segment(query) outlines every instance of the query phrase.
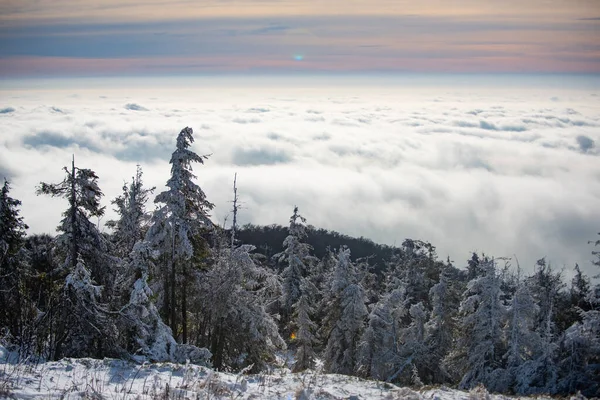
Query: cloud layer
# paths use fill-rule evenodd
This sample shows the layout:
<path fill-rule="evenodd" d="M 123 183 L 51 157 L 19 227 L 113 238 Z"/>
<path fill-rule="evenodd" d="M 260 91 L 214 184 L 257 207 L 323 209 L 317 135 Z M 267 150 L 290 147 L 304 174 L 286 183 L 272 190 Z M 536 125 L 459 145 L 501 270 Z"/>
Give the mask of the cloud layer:
<path fill-rule="evenodd" d="M 14 196 L 23 201 L 23 213 L 33 232 L 53 232 L 65 205 L 61 200 L 36 197 L 33 192 L 39 181 L 61 181 L 61 167 L 69 162 L 73 152 L 79 165 L 97 170 L 107 205 L 134 172 L 136 162 L 143 166 L 147 184 L 163 188 L 169 173 L 169 159 L 177 133 L 185 126 L 194 127 L 197 153 L 211 155 L 205 165 L 194 169 L 210 201 L 217 205 L 212 218 L 222 225 L 229 214 L 232 178 L 236 171 L 243 208 L 241 222 L 286 224 L 295 204 L 313 225 L 396 245 L 408 237 L 432 241 L 441 257 L 449 256 L 461 266 L 474 249 L 498 256 L 517 256 L 523 267 L 530 268 L 537 258 L 545 256 L 557 267 L 571 269 L 575 262 L 591 272 L 591 245 L 586 244 L 600 229 L 600 101 L 596 84 L 587 89 L 525 87 L 500 83 L 471 86 L 450 84 L 433 87 L 422 85 L 373 85 L 355 81 L 341 85 L 237 83 L 202 79 L 168 87 L 149 81 L 130 81 L 125 87 L 120 80 L 98 85 L 96 81 L 60 82 L 60 87 L 35 90 L 21 88 L 3 89 L 1 109 L 12 110 L 0 114 L 0 172 L 13 180 Z"/>

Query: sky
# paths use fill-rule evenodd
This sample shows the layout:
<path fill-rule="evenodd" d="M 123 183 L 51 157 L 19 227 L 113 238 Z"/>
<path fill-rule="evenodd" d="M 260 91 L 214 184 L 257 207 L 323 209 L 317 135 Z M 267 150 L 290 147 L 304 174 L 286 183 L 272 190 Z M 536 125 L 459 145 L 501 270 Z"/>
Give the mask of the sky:
<path fill-rule="evenodd" d="M 596 0 L 417 1 L 389 0 L 354 1 L 278 0 L 239 1 L 91 0 L 0 0 L 0 175 L 9 178 L 31 233 L 54 233 L 65 204 L 61 200 L 35 196 L 38 182 L 59 182 L 73 154 L 79 165 L 97 171 L 108 212 L 98 226 L 115 216 L 109 204 L 141 164 L 147 184 L 162 190 L 170 172 L 168 162 L 178 131 L 187 126 L 194 128 L 197 153 L 212 155 L 197 171 L 199 183 L 216 207 L 211 216 L 218 225 L 229 225 L 232 177 L 236 172 L 243 207 L 240 222 L 286 225 L 295 204 L 312 225 L 393 245 L 411 237 L 435 244 L 441 258 L 449 257 L 462 267 L 473 251 L 513 258 L 527 271 L 543 256 L 569 276 L 575 263 L 594 276 L 591 253 L 600 225 L 600 3 Z"/>
<path fill-rule="evenodd" d="M 0 77 L 44 76 L 171 75 L 230 73 L 264 73 L 450 72 L 471 73 L 600 73 L 600 3 L 596 0 L 507 0 L 503 1 L 465 0 L 446 1 L 442 0 L 373 0 L 369 1 L 345 0 L 206 0 L 202 1 L 128 0 L 5 0 L 0 2 Z"/>

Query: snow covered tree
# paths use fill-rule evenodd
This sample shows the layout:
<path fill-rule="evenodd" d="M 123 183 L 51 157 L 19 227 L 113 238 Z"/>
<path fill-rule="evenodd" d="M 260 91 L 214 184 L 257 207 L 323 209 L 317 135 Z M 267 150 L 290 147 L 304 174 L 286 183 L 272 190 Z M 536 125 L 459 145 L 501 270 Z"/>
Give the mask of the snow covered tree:
<path fill-rule="evenodd" d="M 600 285 L 596 285 L 588 296 L 588 300 L 593 307 L 587 311 L 581 310 L 581 322 L 577 322 L 567 329 L 564 335 L 561 365 L 562 373 L 558 386 L 562 393 L 574 393 L 578 391 L 589 397 L 598 397 L 600 393 L 600 346 Z"/>
<path fill-rule="evenodd" d="M 372 310 L 369 314 L 367 326 L 360 341 L 356 372 L 363 377 L 386 381 L 393 377 L 401 360 L 399 345 L 399 339 L 401 331 L 401 321 L 407 313 L 407 302 L 404 287 L 400 287 L 383 296 L 379 302 L 375 304 Z"/>
<path fill-rule="evenodd" d="M 600 284 L 596 284 L 592 288 L 588 289 L 585 301 L 586 308 L 578 308 L 581 322 L 576 322 L 565 331 L 562 346 L 561 363 L 562 375 L 558 386 L 562 393 L 572 393 L 579 391 L 589 397 L 600 397 L 600 391 Z M 597 260 L 592 261 L 594 265 L 600 266 L 600 251 L 592 251 L 593 255 L 597 256 Z M 600 240 L 595 242 L 596 246 L 600 245 Z M 580 287 L 586 286 L 580 283 Z M 600 274 L 594 277 L 599 278 Z"/>
<path fill-rule="evenodd" d="M 364 296 L 361 287 L 357 284 L 350 284 L 341 294 L 339 301 L 339 306 L 341 309 L 341 314 L 339 319 L 335 324 L 333 329 L 329 337 L 325 351 L 325 366 L 327 371 L 331 373 L 351 374 L 354 372 L 356 363 L 358 342 L 364 325 L 364 320 L 368 313 L 364 301 Z"/>
<path fill-rule="evenodd" d="M 534 327 L 535 330 L 541 333 L 547 328 L 547 322 L 549 318 L 552 323 L 552 333 L 554 333 L 557 315 L 554 311 L 557 304 L 561 303 L 560 292 L 565 286 L 560 272 L 555 273 L 550 265 L 546 261 L 544 257 L 536 262 L 534 274 L 528 277 L 526 282 L 534 299 L 538 305 L 539 310 Z"/>
<path fill-rule="evenodd" d="M 588 301 L 588 297 L 590 293 L 590 281 L 588 277 L 581 270 L 577 263 L 574 268 L 575 274 L 573 278 L 572 277 L 570 292 L 571 302 L 571 306 L 585 310 L 589 309 L 590 305 Z"/>
<path fill-rule="evenodd" d="M 55 358 L 59 358 L 57 355 L 71 357 L 100 357 L 106 354 L 115 355 L 114 350 L 116 346 L 115 341 L 117 334 L 114 324 L 110 320 L 107 310 L 100 300 L 102 288 L 94 283 L 90 272 L 80 257 L 75 267 L 67 276 L 65 280 L 64 292 L 61 301 L 67 303 L 58 308 L 64 313 L 61 318 L 67 328 L 56 331 L 61 336 L 56 336 Z"/>
<path fill-rule="evenodd" d="M 256 248 L 249 245 L 236 245 L 236 226 L 238 207 L 237 187 L 234 179 L 233 221 L 230 241 L 221 235 L 214 251 L 215 262 L 202 273 L 197 307 L 200 312 L 198 323 L 202 325 L 199 335 L 199 344 L 210 347 L 213 357 L 213 366 L 218 369 L 225 368 L 242 369 L 252 364 L 255 371 L 263 370 L 267 362 L 273 361 L 276 350 L 285 348 L 285 344 L 278 331 L 275 319 L 268 311 L 268 305 L 275 302 L 280 292 L 280 285 L 276 275 L 256 262 L 250 253 Z"/>
<path fill-rule="evenodd" d="M 10 184 L 6 179 L 0 192 L 0 266 L 5 266 L 5 263 L 8 263 L 10 257 L 15 255 L 23 244 L 28 227 L 23 221 L 23 217 L 19 216 L 20 212 L 18 208 L 22 202 L 9 196 Z"/>
<path fill-rule="evenodd" d="M 328 338 L 324 356 L 326 370 L 331 373 L 351 374 L 355 371 L 358 354 L 358 346 L 368 311 L 365 305 L 364 292 L 358 281 L 356 272 L 350 258 L 350 250 L 346 248 L 340 248 L 338 255 L 338 259 L 331 286 L 334 297 L 331 306 L 331 311 L 326 320 L 331 328 Z"/>
<path fill-rule="evenodd" d="M 402 245 L 401 251 L 394 256 L 389 267 L 391 277 L 388 278 L 388 286 L 394 281 L 402 281 L 405 285 L 407 297 L 410 301 L 410 305 L 422 302 L 428 306 L 428 293 L 439 273 L 439 269 L 440 265 L 436 261 L 435 247 L 426 242 L 419 240 L 406 239 Z"/>
<path fill-rule="evenodd" d="M 411 318 L 411 322 L 408 327 L 402 330 L 400 334 L 399 347 L 399 362 L 394 373 L 388 380 L 392 381 L 399 379 L 405 383 L 412 383 L 421 382 L 421 375 L 425 370 L 428 355 L 425 340 L 425 325 L 428 316 L 424 304 L 420 302 L 411 306 L 409 310 L 409 314 Z"/>
<path fill-rule="evenodd" d="M 28 227 L 23 221 L 19 209 L 21 202 L 9 196 L 10 187 L 9 182 L 5 180 L 0 192 L 0 329 L 7 328 L 12 337 L 20 341 L 24 340 L 24 333 L 27 316 L 31 314 L 32 307 L 28 299 L 25 283 L 29 268 L 26 262 L 26 257 L 23 248 L 26 231 Z"/>
<path fill-rule="evenodd" d="M 600 250 L 595 250 L 591 252 L 595 257 L 596 255 L 596 260 L 593 260 L 592 263 L 598 267 L 600 267 Z M 595 247 L 600 247 L 600 239 L 597 240 L 593 242 L 592 241 L 589 243 L 593 243 Z M 594 278 L 600 278 L 600 272 L 598 275 L 594 276 Z M 600 235 L 600 232 L 597 234 Z"/>
<path fill-rule="evenodd" d="M 271 295 L 274 291 L 272 286 L 277 284 L 276 277 L 268 270 L 256 264 L 249 253 L 255 249 L 249 245 L 243 245 L 232 248 L 225 244 L 217 250 L 216 261 L 212 267 L 202 275 L 200 291 L 200 305 L 204 316 L 203 325 L 207 329 L 205 342 L 199 344 L 208 346 L 213 356 L 213 367 L 220 369 L 226 367 L 237 369 L 253 364 L 256 371 L 263 369 L 266 363 L 273 360 L 275 351 L 287 347 L 279 334 L 276 321 L 267 311 L 267 304 L 272 300 Z"/>
<path fill-rule="evenodd" d="M 528 339 L 532 346 L 529 355 L 530 359 L 524 362 L 513 371 L 516 379 L 514 392 L 525 394 L 544 394 L 542 393 L 557 394 L 558 367 L 556 361 L 558 346 L 553 333 L 554 329 L 554 325 L 551 319 L 551 314 L 548 314 L 547 318 L 542 328 L 532 331 L 531 335 L 520 339 L 523 342 Z M 552 304 L 550 308 L 552 310 Z"/>
<path fill-rule="evenodd" d="M 334 252 L 328 247 L 325 252 L 325 254 L 322 258 L 315 266 L 312 273 L 307 278 L 314 284 L 317 289 L 317 295 L 312 301 L 315 307 L 314 321 L 324 321 L 330 313 L 330 304 L 333 304 L 335 296 L 331 290 L 331 283 L 337 262 L 337 258 Z M 319 349 L 326 344 L 329 331 L 323 323 L 315 332 L 318 345 Z"/>
<path fill-rule="evenodd" d="M 511 300 L 507 313 L 507 351 L 504 357 L 506 360 L 507 380 L 506 384 L 510 386 L 503 389 L 505 391 L 511 390 L 519 394 L 530 394 L 539 379 L 542 358 L 543 352 L 541 339 L 538 333 L 533 329 L 539 309 L 531 294 L 528 286 L 524 284 L 520 278 L 520 269 L 517 273 L 516 290 Z"/>
<path fill-rule="evenodd" d="M 119 219 L 108 221 L 106 225 L 113 229 L 112 240 L 112 251 L 119 259 L 114 263 L 116 276 L 113 288 L 113 304 L 117 309 L 131 302 L 131 289 L 142 274 L 137 265 L 132 265 L 132 257 L 139 257 L 139 252 L 133 252 L 134 246 L 143 240 L 146 233 L 151 216 L 146 210 L 146 204 L 149 196 L 155 188 L 144 188 L 142 178 L 142 169 L 138 164 L 135 176 L 132 179 L 130 184 L 124 184 L 121 195 L 116 197 L 111 203 L 116 206 L 115 210 Z M 144 262 L 150 263 L 150 259 Z"/>
<path fill-rule="evenodd" d="M 136 242 L 144 238 L 151 216 L 146 210 L 146 204 L 148 200 L 148 196 L 153 192 L 155 188 L 146 188 L 143 186 L 142 175 L 143 175 L 141 167 L 138 164 L 136 174 L 129 185 L 125 184 L 123 186 L 121 195 L 116 197 L 112 202 L 116 207 L 116 211 L 120 219 L 108 221 L 106 225 L 113 229 L 113 236 L 116 247 L 116 252 L 119 257 L 124 259 L 128 257 L 133 249 Z"/>
<path fill-rule="evenodd" d="M 186 127 L 178 134 L 176 148 L 171 157 L 171 176 L 166 185 L 168 189 L 156 195 L 155 202 L 161 207 L 153 214 L 152 223 L 145 238 L 158 250 L 160 260 L 157 273 L 162 279 L 164 293 L 161 304 L 165 317 L 175 336 L 179 337 L 179 327 L 181 327 L 181 342 L 186 343 L 188 339 L 188 303 L 194 275 L 191 271 L 191 260 L 195 252 L 194 238 L 198 238 L 201 230 L 212 227 L 208 212 L 214 207 L 207 199 L 202 189 L 193 181 L 196 177 L 192 172 L 192 163 L 203 163 L 207 156 L 200 156 L 189 149 L 194 141 L 192 128 Z"/>
<path fill-rule="evenodd" d="M 337 257 L 337 262 L 332 277 L 330 285 L 330 290 L 334 296 L 340 296 L 343 291 L 351 284 L 357 282 L 357 272 L 354 265 L 350 259 L 351 255 L 350 249 L 344 246 L 339 249 Z"/>
<path fill-rule="evenodd" d="M 164 324 L 152 300 L 152 291 L 148 285 L 149 267 L 152 263 L 151 250 L 146 242 L 139 241 L 134 247 L 128 267 L 133 273 L 136 279 L 131 288 L 128 303 L 120 310 L 121 320 L 121 337 L 124 342 L 124 346 L 130 354 L 141 355 L 155 362 L 173 361 L 175 351 L 177 345 L 172 335 L 170 328 Z"/>
<path fill-rule="evenodd" d="M 316 340 L 314 333 L 316 330 L 316 326 L 311 317 L 314 312 L 311 299 L 315 297 L 317 289 L 308 278 L 303 278 L 300 287 L 300 296 L 294 307 L 294 312 L 295 338 L 296 351 L 295 362 L 293 366 L 293 371 L 298 372 L 314 367 L 316 354 L 314 348 Z"/>
<path fill-rule="evenodd" d="M 429 371 L 432 383 L 440 383 L 447 382 L 450 376 L 443 363 L 444 358 L 448 355 L 452 348 L 453 339 L 456 329 L 455 317 L 460 301 L 460 296 L 455 287 L 455 283 L 452 274 L 454 267 L 449 263 L 442 268 L 438 282 L 430 289 L 429 296 L 432 309 L 429 320 L 425 327 L 425 341 L 428 351 Z"/>
<path fill-rule="evenodd" d="M 449 354 L 449 366 L 455 370 L 462 378 L 459 385 L 462 389 L 469 389 L 481 384 L 489 387 L 495 384 L 493 377 L 493 372 L 502 365 L 502 358 L 504 354 L 502 329 L 505 318 L 505 309 L 500 300 L 501 295 L 500 280 L 497 274 L 495 260 L 483 261 L 484 275 L 469 282 L 460 305 L 459 316 L 459 330 L 456 348 Z"/>
<path fill-rule="evenodd" d="M 481 276 L 485 273 L 482 262 L 487 262 L 485 255 L 483 256 L 483 260 L 481 260 L 476 252 L 472 252 L 472 258 L 467 261 L 467 277 L 469 281 Z"/>
<path fill-rule="evenodd" d="M 560 299 L 560 303 L 557 304 L 557 308 L 561 310 L 556 317 L 558 327 L 557 332 L 564 332 L 576 322 L 581 322 L 581 311 L 587 311 L 591 309 L 591 305 L 588 301 L 588 297 L 591 287 L 591 282 L 587 275 L 582 272 L 578 264 L 575 264 L 574 271 L 574 275 L 571 282 L 569 290 L 561 293 Z"/>
<path fill-rule="evenodd" d="M 74 159 L 70 169 L 65 167 L 66 176 L 62 182 L 57 184 L 41 183 L 36 193 L 69 199 L 69 207 L 63 214 L 63 218 L 58 228 L 61 233 L 57 238 L 57 250 L 64 255 L 64 262 L 59 270 L 51 273 L 58 278 L 60 289 L 54 299 L 56 305 L 50 305 L 41 319 L 47 326 L 52 337 L 50 344 L 50 357 L 57 359 L 63 356 L 93 356 L 114 355 L 118 350 L 115 344 L 116 332 L 113 321 L 107 314 L 109 310 L 102 297 L 102 286 L 111 288 L 114 280 L 113 261 L 107 254 L 107 242 L 89 218 L 102 216 L 105 208 L 100 206 L 101 191 L 97 183 L 98 178 L 94 171 L 75 167 Z M 109 294 L 104 291 L 105 299 L 109 299 Z"/>
<path fill-rule="evenodd" d="M 274 256 L 281 262 L 285 262 L 285 266 L 281 274 L 283 279 L 281 305 L 281 311 L 284 323 L 288 321 L 293 310 L 293 306 L 297 301 L 300 296 L 300 287 L 302 279 L 307 273 L 309 265 L 313 260 L 310 256 L 310 246 L 302 241 L 306 236 L 305 218 L 298 213 L 298 207 L 295 205 L 293 214 L 290 218 L 290 224 L 288 230 L 288 235 L 284 241 L 284 251 Z"/>
<path fill-rule="evenodd" d="M 103 194 L 97 183 L 98 177 L 93 170 L 75 167 L 74 158 L 70 170 L 64 166 L 66 176 L 63 181 L 57 184 L 49 184 L 42 182 L 37 190 L 37 194 L 45 194 L 54 197 L 63 197 L 69 201 L 69 208 L 63 213 L 63 217 L 57 229 L 61 233 L 58 238 L 58 245 L 65 248 L 65 268 L 75 269 L 81 257 L 90 269 L 91 267 L 94 279 L 107 278 L 112 274 L 106 272 L 102 256 L 107 250 L 106 242 L 90 219 L 104 215 L 105 207 L 100 207 L 100 199 Z"/>

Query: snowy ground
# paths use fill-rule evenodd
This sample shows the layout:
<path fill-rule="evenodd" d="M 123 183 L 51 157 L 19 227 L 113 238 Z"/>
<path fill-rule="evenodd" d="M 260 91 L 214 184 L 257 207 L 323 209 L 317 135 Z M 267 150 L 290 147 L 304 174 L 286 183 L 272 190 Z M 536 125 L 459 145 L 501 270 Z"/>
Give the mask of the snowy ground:
<path fill-rule="evenodd" d="M 434 399 L 443 400 L 476 399 L 505 399 L 505 396 L 490 395 L 482 389 L 466 392 L 445 388 L 430 388 L 417 391 L 379 382 L 332 374 L 323 374 L 316 371 L 293 374 L 286 368 L 278 368 L 266 373 L 251 375 L 219 373 L 207 368 L 192 365 L 172 364 L 135 364 L 119 360 L 70 359 L 36 364 L 18 364 L 7 362 L 8 353 L 0 346 L 0 398 L 33 399 L 169 399 L 350 399 Z"/>

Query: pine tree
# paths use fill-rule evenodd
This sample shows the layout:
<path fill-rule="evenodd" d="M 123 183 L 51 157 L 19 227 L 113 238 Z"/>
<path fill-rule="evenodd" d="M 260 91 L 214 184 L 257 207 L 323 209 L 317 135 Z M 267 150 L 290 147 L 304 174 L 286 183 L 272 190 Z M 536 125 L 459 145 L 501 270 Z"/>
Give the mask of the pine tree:
<path fill-rule="evenodd" d="M 78 263 L 80 256 L 87 265 L 93 267 L 93 277 L 97 279 L 102 277 L 105 272 L 101 253 L 106 253 L 107 247 L 105 241 L 99 233 L 96 227 L 89 219 L 103 216 L 105 208 L 100 206 L 100 199 L 103 195 L 97 183 L 98 177 L 93 170 L 75 167 L 74 158 L 70 170 L 64 166 L 66 176 L 63 181 L 57 184 L 49 184 L 42 182 L 37 190 L 37 194 L 45 194 L 54 197 L 63 197 L 69 201 L 69 208 L 63 213 L 64 217 L 57 229 L 61 233 L 58 239 L 58 245 L 66 248 L 65 261 L 64 267 L 74 270 Z"/>
<path fill-rule="evenodd" d="M 464 389 L 469 389 L 479 384 L 489 387 L 495 384 L 493 374 L 496 369 L 502 367 L 503 343 L 503 334 L 502 330 L 505 316 L 505 310 L 500 300 L 501 295 L 500 282 L 496 270 L 495 260 L 483 261 L 484 275 L 469 282 L 461 303 L 459 313 L 459 336 L 457 340 L 457 346 L 449 356 L 449 364 L 462 377 L 459 386 Z"/>
<path fill-rule="evenodd" d="M 23 243 L 28 227 L 23 221 L 23 217 L 20 216 L 18 208 L 21 204 L 21 201 L 14 199 L 9 196 L 10 184 L 6 179 L 0 191 L 0 266 L 4 266 L 9 262 L 9 258 L 18 252 Z"/>
<path fill-rule="evenodd" d="M 401 321 L 407 313 L 407 301 L 404 287 L 400 287 L 384 295 L 379 302 L 375 304 L 372 310 L 369 314 L 367 326 L 361 338 L 356 371 L 360 376 L 386 381 L 390 380 L 396 372 L 401 361 L 400 346 Z"/>
<path fill-rule="evenodd" d="M 434 282 L 432 278 L 436 279 L 439 272 L 439 266 L 436 259 L 435 247 L 428 243 L 418 240 L 407 239 L 403 242 L 401 251 L 394 256 L 392 261 L 388 267 L 393 279 L 388 278 L 388 287 L 393 280 L 402 281 L 405 286 L 407 297 L 410 301 L 410 304 L 415 304 L 421 302 L 428 305 L 428 293 Z"/>
<path fill-rule="evenodd" d="M 156 188 L 146 188 L 143 186 L 142 175 L 143 175 L 141 167 L 138 164 L 136 174 L 129 185 L 125 184 L 123 186 L 121 195 L 116 197 L 112 202 L 116 207 L 115 210 L 120 219 L 108 221 L 106 225 L 113 229 L 113 237 L 116 247 L 116 252 L 119 257 L 123 259 L 128 257 L 132 251 L 136 242 L 144 239 L 151 216 L 146 210 L 146 205 L 149 196 Z"/>
<path fill-rule="evenodd" d="M 27 292 L 26 283 L 29 267 L 26 262 L 26 255 L 23 247 L 28 226 L 24 223 L 19 210 L 21 202 L 9 196 L 10 186 L 9 182 L 5 180 L 0 193 L 0 327 L 7 328 L 8 332 L 22 347 L 25 343 L 25 333 L 27 321 L 31 316 L 33 309 Z"/>
<path fill-rule="evenodd" d="M 534 330 L 534 325 L 539 309 L 527 286 L 520 280 L 520 268 L 517 272 L 517 288 L 511 300 L 507 315 L 507 331 L 508 335 L 507 351 L 505 356 L 507 373 L 510 387 L 505 388 L 505 392 L 510 389 L 519 394 L 526 394 L 530 392 L 530 387 L 535 384 L 538 373 L 538 366 L 537 359 L 541 354 L 541 338 Z"/>
<path fill-rule="evenodd" d="M 158 194 L 154 202 L 162 205 L 153 215 L 152 224 L 145 238 L 158 250 L 161 264 L 157 273 L 162 279 L 164 294 L 162 305 L 166 319 L 173 333 L 177 336 L 181 325 L 181 342 L 188 343 L 188 304 L 194 276 L 191 270 L 191 260 L 194 255 L 195 248 L 193 240 L 200 234 L 201 230 L 212 227 L 208 212 L 215 206 L 207 200 L 202 189 L 193 181 L 196 177 L 192 172 L 192 163 L 203 163 L 209 156 L 200 156 L 189 149 L 194 141 L 192 128 L 186 127 L 178 134 L 176 148 L 171 157 L 171 176 L 166 185 L 168 189 Z M 175 296 L 179 291 L 180 297 Z"/>
<path fill-rule="evenodd" d="M 600 267 L 600 250 L 593 250 L 592 253 L 595 257 L 596 255 L 596 260 L 593 260 L 592 263 L 598 267 Z M 590 243 L 593 243 L 595 247 L 600 247 L 600 239 L 599 239 L 595 241 L 590 241 Z M 600 278 L 600 272 L 599 274 L 594 276 L 594 278 Z M 597 234 L 600 235 L 600 232 Z"/>
<path fill-rule="evenodd" d="M 331 311 L 330 306 L 334 301 L 335 296 L 331 290 L 331 284 L 337 261 L 336 254 L 327 247 L 324 257 L 317 263 L 316 268 L 317 271 L 308 278 L 314 283 L 318 290 L 316 298 L 314 303 L 316 304 L 315 317 L 315 321 L 325 321 Z M 330 330 L 325 322 L 315 332 L 319 349 L 326 344 L 328 335 Z"/>
<path fill-rule="evenodd" d="M 467 265 L 467 277 L 469 281 L 482 276 L 485 272 L 482 263 L 486 261 L 486 257 L 482 260 L 480 260 L 479 255 L 473 251 L 471 259 L 468 260 Z"/>
<path fill-rule="evenodd" d="M 539 307 L 539 310 L 534 328 L 537 331 L 542 335 L 547 326 L 548 319 L 552 322 L 552 334 L 555 334 L 556 324 L 556 319 L 557 315 L 554 311 L 556 305 L 560 303 L 560 292 L 565 287 L 560 272 L 554 273 L 551 266 L 546 261 L 544 257 L 536 262 L 534 274 L 527 279 L 526 283 L 529 287 L 531 293 Z"/>
<path fill-rule="evenodd" d="M 130 290 L 128 303 L 120 310 L 121 320 L 120 332 L 125 347 L 130 354 L 142 355 L 154 362 L 173 361 L 176 348 L 176 343 L 169 327 L 164 324 L 152 300 L 153 294 L 148 284 L 149 274 L 149 267 L 152 263 L 151 250 L 146 242 L 139 241 L 135 246 L 131 255 L 131 260 L 127 267 L 133 272 L 135 280 Z"/>
<path fill-rule="evenodd" d="M 411 322 L 408 327 L 402 330 L 400 336 L 400 342 L 399 355 L 400 361 L 395 373 L 388 379 L 392 381 L 399 379 L 406 383 L 413 381 L 421 382 L 421 376 L 424 371 L 427 364 L 428 355 L 425 340 L 425 325 L 428 316 L 424 304 L 420 302 L 411 306 L 409 310 L 409 314 L 411 318 Z"/>
<path fill-rule="evenodd" d="M 575 274 L 571 282 L 571 287 L 570 292 L 571 302 L 572 306 L 577 307 L 584 310 L 589 309 L 588 297 L 590 293 L 590 283 L 589 279 L 581 270 L 577 263 L 574 268 Z"/>
<path fill-rule="evenodd" d="M 107 256 L 107 243 L 89 218 L 102 216 L 105 208 L 100 206 L 101 191 L 97 183 L 98 178 L 94 171 L 75 167 L 74 159 L 70 170 L 65 167 L 66 176 L 63 181 L 57 184 L 41 183 L 36 193 L 69 199 L 69 207 L 63 214 L 63 218 L 58 228 L 61 233 L 56 240 L 58 251 L 64 255 L 64 262 L 58 271 L 51 272 L 58 280 L 60 289 L 53 298 L 54 305 L 50 305 L 41 318 L 51 336 L 49 354 L 51 358 L 56 359 L 65 356 L 92 356 L 115 355 L 119 350 L 116 345 L 116 330 L 112 319 L 108 315 L 108 307 L 102 296 L 108 301 L 111 295 L 101 287 L 111 288 L 114 281 L 113 260 Z M 61 283 L 61 277 L 65 277 Z"/>
<path fill-rule="evenodd" d="M 358 354 L 358 346 L 368 311 L 365 305 L 364 292 L 358 281 L 356 272 L 350 258 L 350 250 L 346 248 L 341 248 L 338 254 L 338 261 L 331 286 L 332 291 L 335 297 L 331 305 L 331 312 L 327 319 L 331 327 L 325 351 L 325 369 L 331 373 L 351 374 L 355 371 Z"/>
<path fill-rule="evenodd" d="M 263 369 L 267 362 L 272 361 L 276 350 L 285 348 L 285 344 L 279 334 L 275 320 L 267 310 L 268 304 L 274 302 L 274 294 L 279 292 L 279 283 L 275 275 L 255 262 L 250 253 L 255 249 L 252 245 L 236 245 L 236 226 L 238 207 L 237 187 L 234 179 L 233 222 L 229 244 L 225 238 L 221 238 L 216 253 L 216 261 L 213 266 L 203 273 L 201 281 L 200 301 L 199 307 L 202 311 L 203 323 L 207 336 L 202 345 L 209 346 L 213 355 L 213 366 L 219 369 L 225 367 L 240 369 L 252 364 L 255 371 Z"/>
<path fill-rule="evenodd" d="M 287 347 L 279 334 L 275 320 L 267 311 L 267 304 L 271 301 L 272 287 L 276 280 L 271 272 L 255 263 L 250 254 L 255 248 L 249 245 L 240 245 L 232 249 L 225 243 L 217 250 L 216 263 L 206 272 L 201 280 L 200 299 L 204 317 L 204 325 L 209 331 L 206 339 L 210 342 L 199 343 L 208 347 L 213 355 L 213 366 L 219 369 L 226 367 L 240 369 L 252 364 L 255 371 L 263 370 L 267 362 L 274 360 L 274 351 Z"/>
<path fill-rule="evenodd" d="M 452 349 L 453 338 L 456 328 L 455 317 L 460 301 L 460 297 L 453 282 L 452 274 L 453 266 L 449 263 L 443 267 L 438 281 L 430 290 L 429 295 L 430 302 L 432 309 L 429 320 L 425 327 L 425 341 L 428 351 L 429 372 L 433 383 L 441 383 L 446 382 L 450 379 L 450 375 L 442 362 Z"/>
<path fill-rule="evenodd" d="M 133 252 L 136 243 L 141 244 L 146 233 L 151 216 L 145 209 L 149 194 L 153 192 L 154 188 L 147 189 L 143 185 L 141 168 L 138 164 L 136 172 L 129 185 L 123 184 L 123 193 L 112 201 L 119 219 L 108 221 L 106 225 L 113 229 L 112 240 L 112 251 L 118 258 L 118 262 L 114 262 L 116 275 L 113 290 L 113 298 L 111 302 L 113 306 L 119 309 L 131 302 L 131 290 L 135 282 L 144 274 L 139 270 L 144 267 L 146 275 L 148 273 L 147 266 L 139 266 L 140 251 Z M 143 260 L 149 265 L 153 265 L 148 258 Z"/>
<path fill-rule="evenodd" d="M 588 292 L 585 302 L 588 309 L 578 308 L 581 322 L 576 322 L 565 331 L 562 346 L 562 356 L 560 361 L 562 372 L 559 384 L 560 391 L 564 393 L 574 393 L 578 391 L 589 397 L 600 397 L 600 372 L 600 284 L 595 284 Z M 595 250 L 591 253 L 598 258 L 592 263 L 600 268 L 600 252 Z M 595 242 L 595 246 L 600 245 L 600 240 Z"/>
<path fill-rule="evenodd" d="M 102 287 L 94 284 L 90 273 L 83 259 L 79 258 L 75 268 L 66 276 L 62 301 L 63 305 L 59 308 L 65 314 L 61 317 L 66 319 L 68 328 L 65 332 L 61 342 L 57 343 L 57 347 L 55 351 L 55 358 L 60 354 L 71 357 L 93 356 L 98 357 L 105 354 L 114 355 L 115 341 L 117 334 L 116 329 L 109 316 L 106 308 L 100 301 Z"/>
<path fill-rule="evenodd" d="M 316 356 L 314 348 L 316 341 L 314 333 L 316 330 L 316 325 L 310 316 L 315 312 L 310 300 L 316 296 L 317 289 L 308 278 L 303 278 L 300 287 L 300 296 L 294 307 L 294 323 L 296 330 L 296 340 L 295 338 L 296 351 L 295 362 L 293 368 L 293 372 L 300 372 L 304 370 L 313 368 L 315 364 L 315 360 Z"/>
<path fill-rule="evenodd" d="M 311 247 L 302 241 L 306 238 L 306 219 L 298 213 L 298 207 L 295 205 L 293 214 L 290 218 L 290 222 L 288 230 L 288 235 L 284 241 L 284 251 L 274 256 L 281 262 L 285 262 L 285 266 L 281 274 L 283 279 L 281 305 L 281 310 L 284 323 L 288 321 L 293 310 L 293 306 L 298 300 L 301 294 L 300 287 L 302 278 L 307 275 L 308 269 L 313 259 L 310 254 Z"/>

